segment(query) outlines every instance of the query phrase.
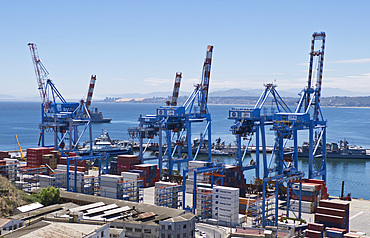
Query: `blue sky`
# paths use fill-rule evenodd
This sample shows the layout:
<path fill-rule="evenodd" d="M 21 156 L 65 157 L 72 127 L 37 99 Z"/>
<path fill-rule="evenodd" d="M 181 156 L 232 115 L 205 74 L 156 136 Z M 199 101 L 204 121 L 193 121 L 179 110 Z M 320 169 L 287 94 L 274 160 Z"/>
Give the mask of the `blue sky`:
<path fill-rule="evenodd" d="M 0 1 L 1 30 L 0 59 L 0 95 L 11 95 L 18 99 L 39 97 L 30 54 L 27 43 L 36 42 L 41 60 L 50 73 L 50 77 L 64 96 L 68 99 L 80 99 L 85 97 L 91 74 L 97 74 L 97 80 L 94 98 L 131 93 L 145 93 L 160 91 L 172 91 L 175 73 L 180 70 L 183 74 L 182 91 L 191 91 L 193 84 L 199 82 L 207 45 L 212 44 L 214 48 L 210 86 L 210 92 L 233 88 L 250 89 L 263 88 L 263 84 L 276 79 L 279 91 L 294 88 L 303 88 L 306 84 L 311 35 L 315 32 L 325 31 L 327 35 L 324 66 L 323 90 L 327 87 L 358 92 L 358 95 L 366 95 L 370 88 L 370 30 L 369 1 L 187 1 L 67 1 Z"/>

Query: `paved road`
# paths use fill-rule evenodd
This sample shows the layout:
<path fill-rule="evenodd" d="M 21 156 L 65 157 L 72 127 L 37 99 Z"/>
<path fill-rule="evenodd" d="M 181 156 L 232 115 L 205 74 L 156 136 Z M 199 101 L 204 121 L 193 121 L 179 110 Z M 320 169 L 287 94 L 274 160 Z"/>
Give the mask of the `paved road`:
<path fill-rule="evenodd" d="M 201 231 L 205 232 L 207 234 L 207 238 L 223 238 L 227 237 L 228 233 L 228 228 L 219 226 L 202 223 L 196 223 L 196 227 Z M 197 236 L 195 237 L 199 237 L 199 233 L 195 235 Z"/>

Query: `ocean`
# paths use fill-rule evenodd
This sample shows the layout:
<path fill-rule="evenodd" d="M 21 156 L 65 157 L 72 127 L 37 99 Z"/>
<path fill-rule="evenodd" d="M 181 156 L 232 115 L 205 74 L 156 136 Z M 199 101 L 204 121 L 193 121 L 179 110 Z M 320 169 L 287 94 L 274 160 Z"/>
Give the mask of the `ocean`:
<path fill-rule="evenodd" d="M 41 117 L 40 112 L 41 105 L 37 102 L 0 102 L 0 129 L 1 133 L 0 142 L 0 150 L 18 150 L 18 146 L 14 135 L 17 134 L 22 149 L 37 147 L 40 133 L 38 126 Z M 370 108 L 322 108 L 323 116 L 327 121 L 327 142 L 337 142 L 340 140 L 346 139 L 351 145 L 355 145 L 370 149 Z M 338 159 L 327 159 L 327 185 L 329 195 L 339 196 L 341 191 L 341 183 L 345 180 L 344 194 L 351 193 L 352 197 L 366 199 L 370 200 L 370 160 Z M 158 104 L 107 103 L 93 103 L 93 105 L 103 112 L 104 117 L 112 118 L 112 122 L 104 124 L 93 124 L 92 129 L 93 139 L 99 136 L 103 130 L 107 130 L 112 139 L 126 140 L 131 139 L 127 132 L 127 128 L 138 126 L 138 119 L 140 115 L 155 114 L 157 107 L 162 106 Z M 233 121 L 227 119 L 229 109 L 233 107 L 232 105 L 209 105 L 209 109 L 212 117 L 212 139 L 213 143 L 219 137 L 227 143 L 234 143 L 235 139 L 230 130 Z M 214 156 L 214 161 L 222 162 L 232 164 L 235 162 L 235 158 L 229 157 L 220 157 Z M 199 137 L 200 133 L 204 131 L 204 125 L 197 125 L 193 128 L 192 138 Z M 308 159 L 299 159 L 299 168 L 307 174 Z M 299 132 L 299 144 L 308 140 L 308 135 L 307 131 Z M 274 136 L 272 132 L 268 130 L 267 141 L 268 145 L 272 145 Z M 247 181 L 250 181 L 254 174 L 252 171 L 246 172 Z M 82 141 L 88 141 L 87 132 Z M 48 137 L 48 142 L 52 142 L 51 137 Z M 239 104 L 234 107 L 241 107 Z"/>

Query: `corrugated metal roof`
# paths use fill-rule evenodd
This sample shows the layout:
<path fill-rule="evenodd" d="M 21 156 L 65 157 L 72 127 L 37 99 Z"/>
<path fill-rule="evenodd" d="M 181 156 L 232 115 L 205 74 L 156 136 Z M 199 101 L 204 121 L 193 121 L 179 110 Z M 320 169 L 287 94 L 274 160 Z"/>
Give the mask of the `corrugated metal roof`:
<path fill-rule="evenodd" d="M 84 215 L 86 216 L 97 213 L 106 211 L 107 210 L 113 209 L 118 207 L 118 205 L 116 204 L 110 204 L 108 205 L 107 205 L 99 207 L 92 209 L 87 210 L 85 214 Z"/>
<path fill-rule="evenodd" d="M 104 216 L 107 216 L 119 213 L 125 212 L 131 210 L 131 208 L 127 206 L 123 207 L 120 207 L 116 209 L 114 209 L 107 211 L 104 212 Z"/>
<path fill-rule="evenodd" d="M 37 209 L 44 207 L 45 206 L 37 202 L 35 203 L 29 204 L 24 206 L 18 207 L 17 206 L 17 210 L 18 210 L 22 213 L 31 211 Z"/>
<path fill-rule="evenodd" d="M 69 208 L 70 212 L 78 212 L 87 210 L 92 209 L 98 207 L 100 207 L 106 205 L 102 202 L 96 202 L 98 203 L 94 203 L 78 207 L 70 209 Z"/>

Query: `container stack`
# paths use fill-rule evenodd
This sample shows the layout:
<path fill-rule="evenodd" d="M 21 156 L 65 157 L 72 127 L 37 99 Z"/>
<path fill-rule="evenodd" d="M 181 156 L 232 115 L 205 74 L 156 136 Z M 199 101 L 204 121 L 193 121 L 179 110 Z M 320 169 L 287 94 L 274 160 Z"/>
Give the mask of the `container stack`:
<path fill-rule="evenodd" d="M 106 175 L 101 175 L 100 186 L 100 195 L 104 197 L 112 198 L 116 199 L 118 196 L 118 184 L 123 182 L 123 180 L 122 176 L 116 175 L 104 174 Z"/>
<path fill-rule="evenodd" d="M 0 151 L 0 160 L 1 160 L 5 158 L 9 158 L 9 155 L 8 151 Z"/>
<path fill-rule="evenodd" d="M 118 175 L 117 166 L 117 157 L 113 157 L 113 158 L 110 163 L 110 169 L 109 173 L 114 175 Z"/>
<path fill-rule="evenodd" d="M 346 232 L 346 230 L 344 229 L 337 228 L 333 228 L 327 227 L 326 230 L 326 236 L 324 237 L 335 238 L 343 238 Z"/>
<path fill-rule="evenodd" d="M 46 175 L 39 175 L 39 184 L 40 188 L 45 188 L 50 186 L 57 187 L 53 185 L 56 183 L 55 182 L 55 177 Z"/>
<path fill-rule="evenodd" d="M 56 169 L 57 165 L 57 158 L 55 158 L 53 154 L 44 154 L 46 155 L 42 155 L 42 163 L 40 164 L 44 165 L 48 164 L 52 169 Z"/>
<path fill-rule="evenodd" d="M 160 206 L 174 208 L 176 209 L 180 207 L 180 193 L 182 189 L 182 186 L 175 183 L 159 181 L 155 183 L 155 205 Z"/>
<path fill-rule="evenodd" d="M 321 194 L 323 187 L 327 188 L 323 184 L 307 182 L 302 181 L 301 202 L 301 211 L 305 213 L 311 213 L 315 212 L 315 210 L 318 204 L 318 202 L 321 198 Z M 300 183 L 294 183 L 293 185 L 292 183 L 292 188 L 289 188 L 290 208 L 294 211 L 298 211 L 299 209 L 299 197 Z"/>
<path fill-rule="evenodd" d="M 144 185 L 143 183 L 144 188 L 150 187 L 155 185 L 155 182 L 158 182 L 160 177 L 159 170 L 155 164 L 140 164 L 136 165 L 132 165 L 132 169 L 130 172 L 140 173 L 140 180 L 143 180 Z"/>
<path fill-rule="evenodd" d="M 232 226 L 236 226 L 239 222 L 239 188 L 226 187 L 222 186 L 218 186 L 213 188 L 212 199 L 212 218 L 224 223 L 229 224 Z"/>
<path fill-rule="evenodd" d="M 324 224 L 326 228 L 328 227 L 344 229 L 345 229 L 347 233 L 349 229 L 349 202 L 339 201 L 320 200 L 319 205 L 316 210 L 315 218 L 315 222 L 318 223 Z"/>
<path fill-rule="evenodd" d="M 125 172 L 121 172 L 122 181 L 123 182 L 118 184 L 118 198 L 126 200 L 135 202 L 139 202 L 140 200 L 140 189 L 142 186 L 142 180 L 140 180 L 140 175 L 139 173 Z"/>
<path fill-rule="evenodd" d="M 225 176 L 223 179 L 223 186 L 238 188 L 239 188 L 240 192 L 239 191 L 240 197 L 245 197 L 247 185 L 246 186 L 246 181 L 242 170 L 240 166 L 225 165 L 225 168 L 223 173 Z"/>
<path fill-rule="evenodd" d="M 136 155 L 118 155 L 117 158 L 117 173 L 118 175 L 122 173 L 120 172 L 129 172 L 132 168 L 133 170 L 133 166 L 136 165 L 140 164 L 140 161 Z M 112 166 L 112 163 L 111 164 Z"/>
<path fill-rule="evenodd" d="M 194 190 L 194 172 L 189 172 L 188 175 L 188 179 L 186 179 L 186 193 L 190 193 L 192 194 Z M 210 162 L 200 161 L 189 161 L 188 164 L 188 169 L 194 169 L 198 168 L 207 167 L 211 164 Z M 210 177 L 209 175 L 205 175 L 201 173 L 197 173 L 196 175 L 196 179 L 197 179 L 196 183 L 199 184 L 199 183 L 206 184 L 210 183 Z"/>
<path fill-rule="evenodd" d="M 313 223 L 308 223 L 308 228 L 309 229 L 305 230 L 305 237 L 316 238 L 320 238 L 324 237 L 324 233 L 325 229 L 323 224 Z"/>
<path fill-rule="evenodd" d="M 77 171 L 81 172 L 85 172 L 89 170 L 86 160 L 77 160 Z M 66 169 L 67 161 L 67 157 L 60 157 L 59 160 L 58 167 L 57 165 L 58 169 L 60 165 L 65 165 L 65 171 Z M 70 163 L 70 171 L 74 171 L 75 170 L 74 165 L 75 165 L 75 161 L 71 159 L 69 165 Z"/>
<path fill-rule="evenodd" d="M 213 189 L 211 188 L 197 187 L 196 202 L 196 214 L 197 216 L 202 218 L 203 219 L 208 218 L 212 218 L 212 197 Z"/>
<path fill-rule="evenodd" d="M 73 189 L 75 188 L 75 172 L 70 170 L 69 173 L 69 189 L 73 191 L 75 190 L 76 192 L 81 193 L 82 193 L 84 185 L 83 182 L 84 177 L 84 173 L 79 171 L 77 171 L 76 188 L 77 189 Z"/>
<path fill-rule="evenodd" d="M 53 148 L 45 147 L 41 147 L 39 148 L 28 148 L 27 151 L 27 166 L 30 167 L 37 167 L 41 165 L 42 163 L 42 156 L 47 154 L 51 154 L 49 153 L 55 149 Z"/>
<path fill-rule="evenodd" d="M 97 177 L 90 175 L 84 175 L 82 179 L 82 193 L 86 194 L 95 195 L 99 189 L 100 185 L 99 177 Z"/>

